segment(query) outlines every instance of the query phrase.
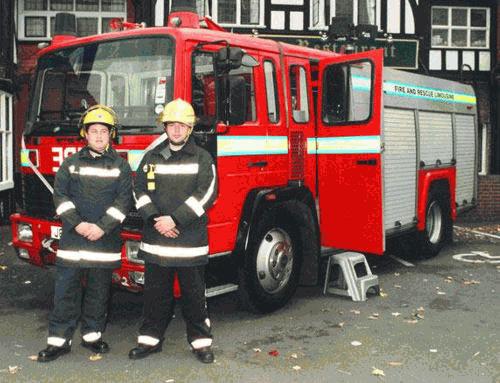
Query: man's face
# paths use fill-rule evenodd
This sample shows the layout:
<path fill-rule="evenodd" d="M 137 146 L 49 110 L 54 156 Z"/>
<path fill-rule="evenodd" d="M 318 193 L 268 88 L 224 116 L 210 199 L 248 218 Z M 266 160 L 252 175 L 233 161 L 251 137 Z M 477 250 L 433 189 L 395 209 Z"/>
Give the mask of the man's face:
<path fill-rule="evenodd" d="M 109 144 L 110 140 L 110 131 L 107 125 L 96 123 L 87 127 L 86 133 L 86 137 L 88 145 L 91 149 L 97 152 L 102 152 L 106 149 Z"/>
<path fill-rule="evenodd" d="M 164 125 L 166 133 L 170 141 L 174 144 L 182 144 L 187 138 L 189 134 L 190 130 L 190 126 L 179 122 L 171 122 Z"/>

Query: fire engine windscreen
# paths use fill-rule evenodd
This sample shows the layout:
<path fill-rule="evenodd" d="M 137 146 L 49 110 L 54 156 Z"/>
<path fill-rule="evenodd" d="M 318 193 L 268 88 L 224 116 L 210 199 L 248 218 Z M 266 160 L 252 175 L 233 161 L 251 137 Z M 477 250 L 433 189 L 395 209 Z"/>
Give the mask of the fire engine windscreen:
<path fill-rule="evenodd" d="M 72 47 L 55 51 L 42 56 L 38 63 L 35 88 L 31 104 L 26 133 L 35 133 L 55 135 L 66 135 L 75 134 L 77 122 L 87 107 L 97 104 L 104 104 L 112 107 L 117 114 L 122 128 L 120 133 L 138 133 L 138 131 L 152 131 L 161 130 L 156 121 L 158 106 L 162 106 L 173 98 L 173 42 L 169 37 L 157 37 L 135 38 L 114 40 Z"/>

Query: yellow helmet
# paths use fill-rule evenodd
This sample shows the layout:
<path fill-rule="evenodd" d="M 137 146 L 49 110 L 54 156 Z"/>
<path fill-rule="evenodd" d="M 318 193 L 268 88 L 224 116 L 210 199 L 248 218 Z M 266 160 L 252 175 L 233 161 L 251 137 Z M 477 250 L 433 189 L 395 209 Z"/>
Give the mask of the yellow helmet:
<path fill-rule="evenodd" d="M 195 113 L 193 108 L 191 104 L 179 98 L 178 98 L 166 104 L 161 116 L 161 122 L 165 123 L 174 122 L 179 122 L 193 127 L 195 123 L 196 119 Z"/>
<path fill-rule="evenodd" d="M 116 129 L 118 122 L 116 114 L 111 108 L 101 104 L 98 104 L 91 107 L 81 116 L 79 124 L 80 134 L 81 137 L 85 137 L 86 127 L 90 125 L 95 123 L 104 124 L 110 127 L 110 133 L 112 138 L 115 138 L 116 134 Z"/>

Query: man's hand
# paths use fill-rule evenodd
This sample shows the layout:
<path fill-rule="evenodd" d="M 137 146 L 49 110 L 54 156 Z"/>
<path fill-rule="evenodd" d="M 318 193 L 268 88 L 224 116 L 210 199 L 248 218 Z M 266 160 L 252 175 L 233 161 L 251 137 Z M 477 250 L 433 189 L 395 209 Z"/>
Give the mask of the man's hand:
<path fill-rule="evenodd" d="M 100 239 L 106 233 L 97 225 L 92 223 L 88 225 L 90 225 L 90 229 L 86 238 L 91 241 L 96 241 Z"/>
<path fill-rule="evenodd" d="M 174 238 L 178 236 L 179 232 L 176 228 L 176 224 L 174 220 L 173 220 L 171 216 L 161 216 L 153 219 L 156 221 L 156 222 L 154 226 L 157 231 L 161 234 L 170 238 Z"/>
<path fill-rule="evenodd" d="M 90 228 L 91 224 L 87 222 L 82 222 L 75 227 L 75 231 L 82 236 L 86 238 L 90 233 Z"/>

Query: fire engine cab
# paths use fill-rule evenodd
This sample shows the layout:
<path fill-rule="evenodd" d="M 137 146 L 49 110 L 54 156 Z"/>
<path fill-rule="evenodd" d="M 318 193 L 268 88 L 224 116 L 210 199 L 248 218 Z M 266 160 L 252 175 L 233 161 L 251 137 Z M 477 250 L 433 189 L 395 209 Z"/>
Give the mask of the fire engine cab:
<path fill-rule="evenodd" d="M 184 9 L 173 9 L 167 27 L 148 28 L 126 24 L 120 31 L 77 39 L 66 29 L 39 53 L 22 148 L 22 212 L 11 216 L 13 243 L 20 257 L 38 266 L 54 264 L 61 224 L 55 211 L 51 193 L 55 173 L 63 160 L 85 144 L 78 138 L 77 123 L 84 109 L 98 103 L 112 107 L 118 115 L 121 126 L 114 146 L 136 171 L 143 154 L 165 138 L 156 120 L 166 102 L 179 97 L 192 102 L 199 120 L 194 130 L 197 141 L 214 156 L 219 179 L 219 197 L 209 213 L 209 238 L 210 256 L 207 297 L 237 290 L 246 306 L 265 313 L 286 304 L 299 284 L 317 284 L 321 256 L 343 249 L 378 255 L 385 253 L 387 239 L 406 233 L 416 234 L 419 254 L 424 257 L 435 256 L 449 238 L 457 212 L 474 204 L 476 193 L 477 106 L 473 88 L 460 83 L 384 68 L 382 49 L 353 54 L 337 54 L 224 31 L 212 21 Z M 134 209 L 123 224 L 122 267 L 114 271 L 113 282 L 135 292 L 143 286 L 143 261 L 137 257 L 142 221 Z M 58 23 L 66 26 L 72 23 L 60 15 Z"/>

